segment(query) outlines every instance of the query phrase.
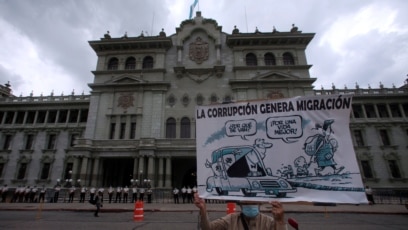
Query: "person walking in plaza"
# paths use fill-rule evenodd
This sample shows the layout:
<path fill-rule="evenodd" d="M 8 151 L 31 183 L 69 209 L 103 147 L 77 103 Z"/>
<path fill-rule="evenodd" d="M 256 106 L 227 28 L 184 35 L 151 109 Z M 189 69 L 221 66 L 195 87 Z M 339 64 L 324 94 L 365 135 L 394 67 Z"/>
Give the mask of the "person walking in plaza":
<path fill-rule="evenodd" d="M 181 189 L 182 193 L 182 197 L 183 203 L 184 205 L 187 195 L 187 188 L 186 190 L 185 186 Z"/>
<path fill-rule="evenodd" d="M 127 203 L 128 201 L 129 188 L 126 186 L 125 187 L 123 190 L 123 203 Z"/>
<path fill-rule="evenodd" d="M 365 189 L 366 196 L 368 201 L 369 201 L 369 205 L 373 205 L 375 204 L 373 196 L 373 192 L 371 188 L 368 186 L 366 186 Z"/>
<path fill-rule="evenodd" d="M 102 192 L 98 191 L 98 192 L 94 198 L 95 199 L 95 203 L 96 209 L 94 215 L 95 217 L 99 217 L 99 214 L 98 216 L 101 207 L 103 207 L 103 205 L 102 205 L 100 197 L 102 196 Z"/>
<path fill-rule="evenodd" d="M 260 212 L 260 203 L 252 201 L 240 201 L 241 213 L 237 212 L 235 213 L 229 214 L 216 220 L 210 222 L 207 211 L 206 206 L 205 200 L 199 197 L 198 193 L 194 193 L 194 203 L 196 207 L 200 209 L 200 223 L 201 229 L 206 230 L 230 229 L 237 230 L 260 229 L 283 230 L 287 230 L 287 224 L 285 223 L 283 206 L 280 202 L 274 201 L 270 202 L 271 207 L 272 205 L 271 212 L 272 216 L 267 215 Z"/>
<path fill-rule="evenodd" d="M 179 192 L 180 192 L 178 188 L 176 186 L 173 190 L 173 194 L 174 202 L 175 204 L 179 204 Z"/>
<path fill-rule="evenodd" d="M 110 186 L 108 190 L 108 193 L 109 203 L 113 202 L 112 201 L 114 190 L 112 186 Z"/>
<path fill-rule="evenodd" d="M 40 203 L 45 201 L 45 195 L 46 189 L 44 185 L 43 185 L 41 189 L 40 189 L 38 202 L 40 202 Z"/>
<path fill-rule="evenodd" d="M 8 188 L 7 184 L 4 184 L 2 189 L 1 190 L 2 203 L 5 203 L 7 198 L 8 192 Z"/>

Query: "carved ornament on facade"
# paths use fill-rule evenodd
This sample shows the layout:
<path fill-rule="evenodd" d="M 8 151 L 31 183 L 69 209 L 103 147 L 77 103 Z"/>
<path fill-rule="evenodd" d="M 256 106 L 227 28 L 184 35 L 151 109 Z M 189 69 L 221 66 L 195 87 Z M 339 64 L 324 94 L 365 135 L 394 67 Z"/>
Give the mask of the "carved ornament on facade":
<path fill-rule="evenodd" d="M 123 93 L 119 96 L 118 101 L 118 107 L 123 107 L 121 108 L 126 109 L 135 105 L 132 103 L 134 102 L 134 98 L 132 94 L 133 93 Z"/>
<path fill-rule="evenodd" d="M 187 77 L 194 81 L 198 82 L 196 83 L 201 83 L 206 80 L 212 76 L 215 76 L 219 78 L 222 77 L 225 70 L 225 66 L 215 66 L 212 68 L 208 68 L 202 69 L 204 68 L 196 69 L 185 69 L 187 68 L 180 66 L 182 67 L 174 67 L 174 71 L 176 75 L 178 78 Z"/>
<path fill-rule="evenodd" d="M 195 42 L 190 43 L 189 48 L 189 57 L 190 59 L 198 64 L 200 64 L 205 61 L 208 60 L 209 52 L 209 46 L 207 42 L 203 41 L 202 41 L 201 37 L 197 37 L 195 41 Z"/>

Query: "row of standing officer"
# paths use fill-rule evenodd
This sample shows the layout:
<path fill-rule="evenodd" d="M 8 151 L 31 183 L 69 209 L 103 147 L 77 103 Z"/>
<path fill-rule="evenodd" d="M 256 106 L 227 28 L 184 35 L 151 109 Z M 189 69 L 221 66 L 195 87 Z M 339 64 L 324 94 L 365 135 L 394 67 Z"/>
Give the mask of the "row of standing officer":
<path fill-rule="evenodd" d="M 174 188 L 172 192 L 173 192 L 174 203 L 177 204 L 179 203 L 179 197 L 181 194 L 183 203 L 193 203 L 193 194 L 197 192 L 197 190 L 196 186 L 192 187 L 188 186 L 184 186 L 180 191 L 177 187 Z"/>

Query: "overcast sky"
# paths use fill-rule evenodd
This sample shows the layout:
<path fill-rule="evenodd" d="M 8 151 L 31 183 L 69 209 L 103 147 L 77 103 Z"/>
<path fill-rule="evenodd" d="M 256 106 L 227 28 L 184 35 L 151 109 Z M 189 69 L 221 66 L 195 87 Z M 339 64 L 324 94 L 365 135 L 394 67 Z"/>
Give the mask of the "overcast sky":
<path fill-rule="evenodd" d="M 126 31 L 129 37 L 139 36 L 142 31 L 147 35 L 157 35 L 163 27 L 168 36 L 173 34 L 182 21 L 188 19 L 190 6 L 194 0 L 7 0 L 0 0 L 0 45 L 0 85 L 10 82 L 14 94 L 26 96 L 33 92 L 34 96 L 48 95 L 53 91 L 55 95 L 69 94 L 74 90 L 75 94 L 89 94 L 90 89 L 87 84 L 93 81 L 92 71 L 96 68 L 97 56 L 87 42 L 100 39 L 108 29 L 112 37 L 122 37 Z M 235 24 L 243 32 L 254 32 L 256 27 L 262 32 L 271 32 L 274 25 L 278 31 L 289 31 L 293 22 L 303 33 L 317 33 L 306 51 L 308 63 L 313 65 L 310 71 L 311 77 L 317 78 L 314 89 L 331 88 L 333 82 L 338 88 L 355 88 L 356 81 L 362 88 L 372 87 L 377 89 L 381 81 L 385 87 L 402 86 L 408 75 L 408 0 L 402 0 L 257 0 L 200 0 L 195 10 L 200 10 L 203 17 L 215 19 L 225 33 L 231 33 Z"/>

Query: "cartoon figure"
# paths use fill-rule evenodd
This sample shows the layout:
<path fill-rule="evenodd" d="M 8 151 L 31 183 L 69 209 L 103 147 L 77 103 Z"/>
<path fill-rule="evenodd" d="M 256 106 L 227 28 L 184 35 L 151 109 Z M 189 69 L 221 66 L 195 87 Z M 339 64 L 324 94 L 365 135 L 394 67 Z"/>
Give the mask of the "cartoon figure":
<path fill-rule="evenodd" d="M 255 150 L 252 151 L 247 154 L 246 157 L 249 168 L 251 172 L 250 172 L 252 176 L 254 176 L 258 175 L 259 170 L 258 169 L 259 165 L 259 161 L 261 161 L 265 158 L 266 154 L 265 155 L 266 151 L 267 148 L 271 148 L 273 145 L 272 143 L 268 143 L 264 141 L 266 140 L 259 138 L 258 137 L 255 141 L 253 146 Z M 258 158 L 256 152 L 260 154 L 261 159 Z"/>
<path fill-rule="evenodd" d="M 289 179 L 293 177 L 294 176 L 294 172 L 292 166 L 290 165 L 286 166 L 285 165 L 281 171 L 281 169 L 277 170 L 277 173 L 280 173 L 282 177 L 285 177 Z"/>
<path fill-rule="evenodd" d="M 282 178 L 272 175 L 272 170 L 265 166 L 263 159 L 265 157 L 266 149 L 272 147 L 272 143 L 267 143 L 262 139 L 256 139 L 254 146 L 230 146 L 217 149 L 212 152 L 210 160 L 206 159 L 205 167 L 212 169 L 213 175 L 207 178 L 207 192 L 211 192 L 215 189 L 218 195 L 227 195 L 231 191 L 241 191 L 244 196 L 254 197 L 259 193 L 263 193 L 267 195 L 274 195 L 277 197 L 285 197 L 288 192 L 296 192 L 296 188 L 292 187 L 289 182 Z"/>
<path fill-rule="evenodd" d="M 294 166 L 296 167 L 296 171 L 297 171 L 296 177 L 305 177 L 309 175 L 308 166 L 306 159 L 302 156 L 298 157 L 294 160 Z"/>
<path fill-rule="evenodd" d="M 310 165 L 314 156 L 313 162 L 316 162 L 318 166 L 315 170 L 316 176 L 321 176 L 320 172 L 328 166 L 334 169 L 334 174 L 337 174 L 345 168 L 343 166 L 338 169 L 336 167 L 337 163 L 333 160 L 334 153 L 337 151 L 338 145 L 337 139 L 331 138 L 331 134 L 333 133 L 331 126 L 335 121 L 331 119 L 324 121 L 323 128 L 320 124 L 316 124 L 316 130 L 323 132 L 307 138 L 304 144 L 304 150 L 307 155 L 311 156 L 311 160 L 308 165 Z"/>

